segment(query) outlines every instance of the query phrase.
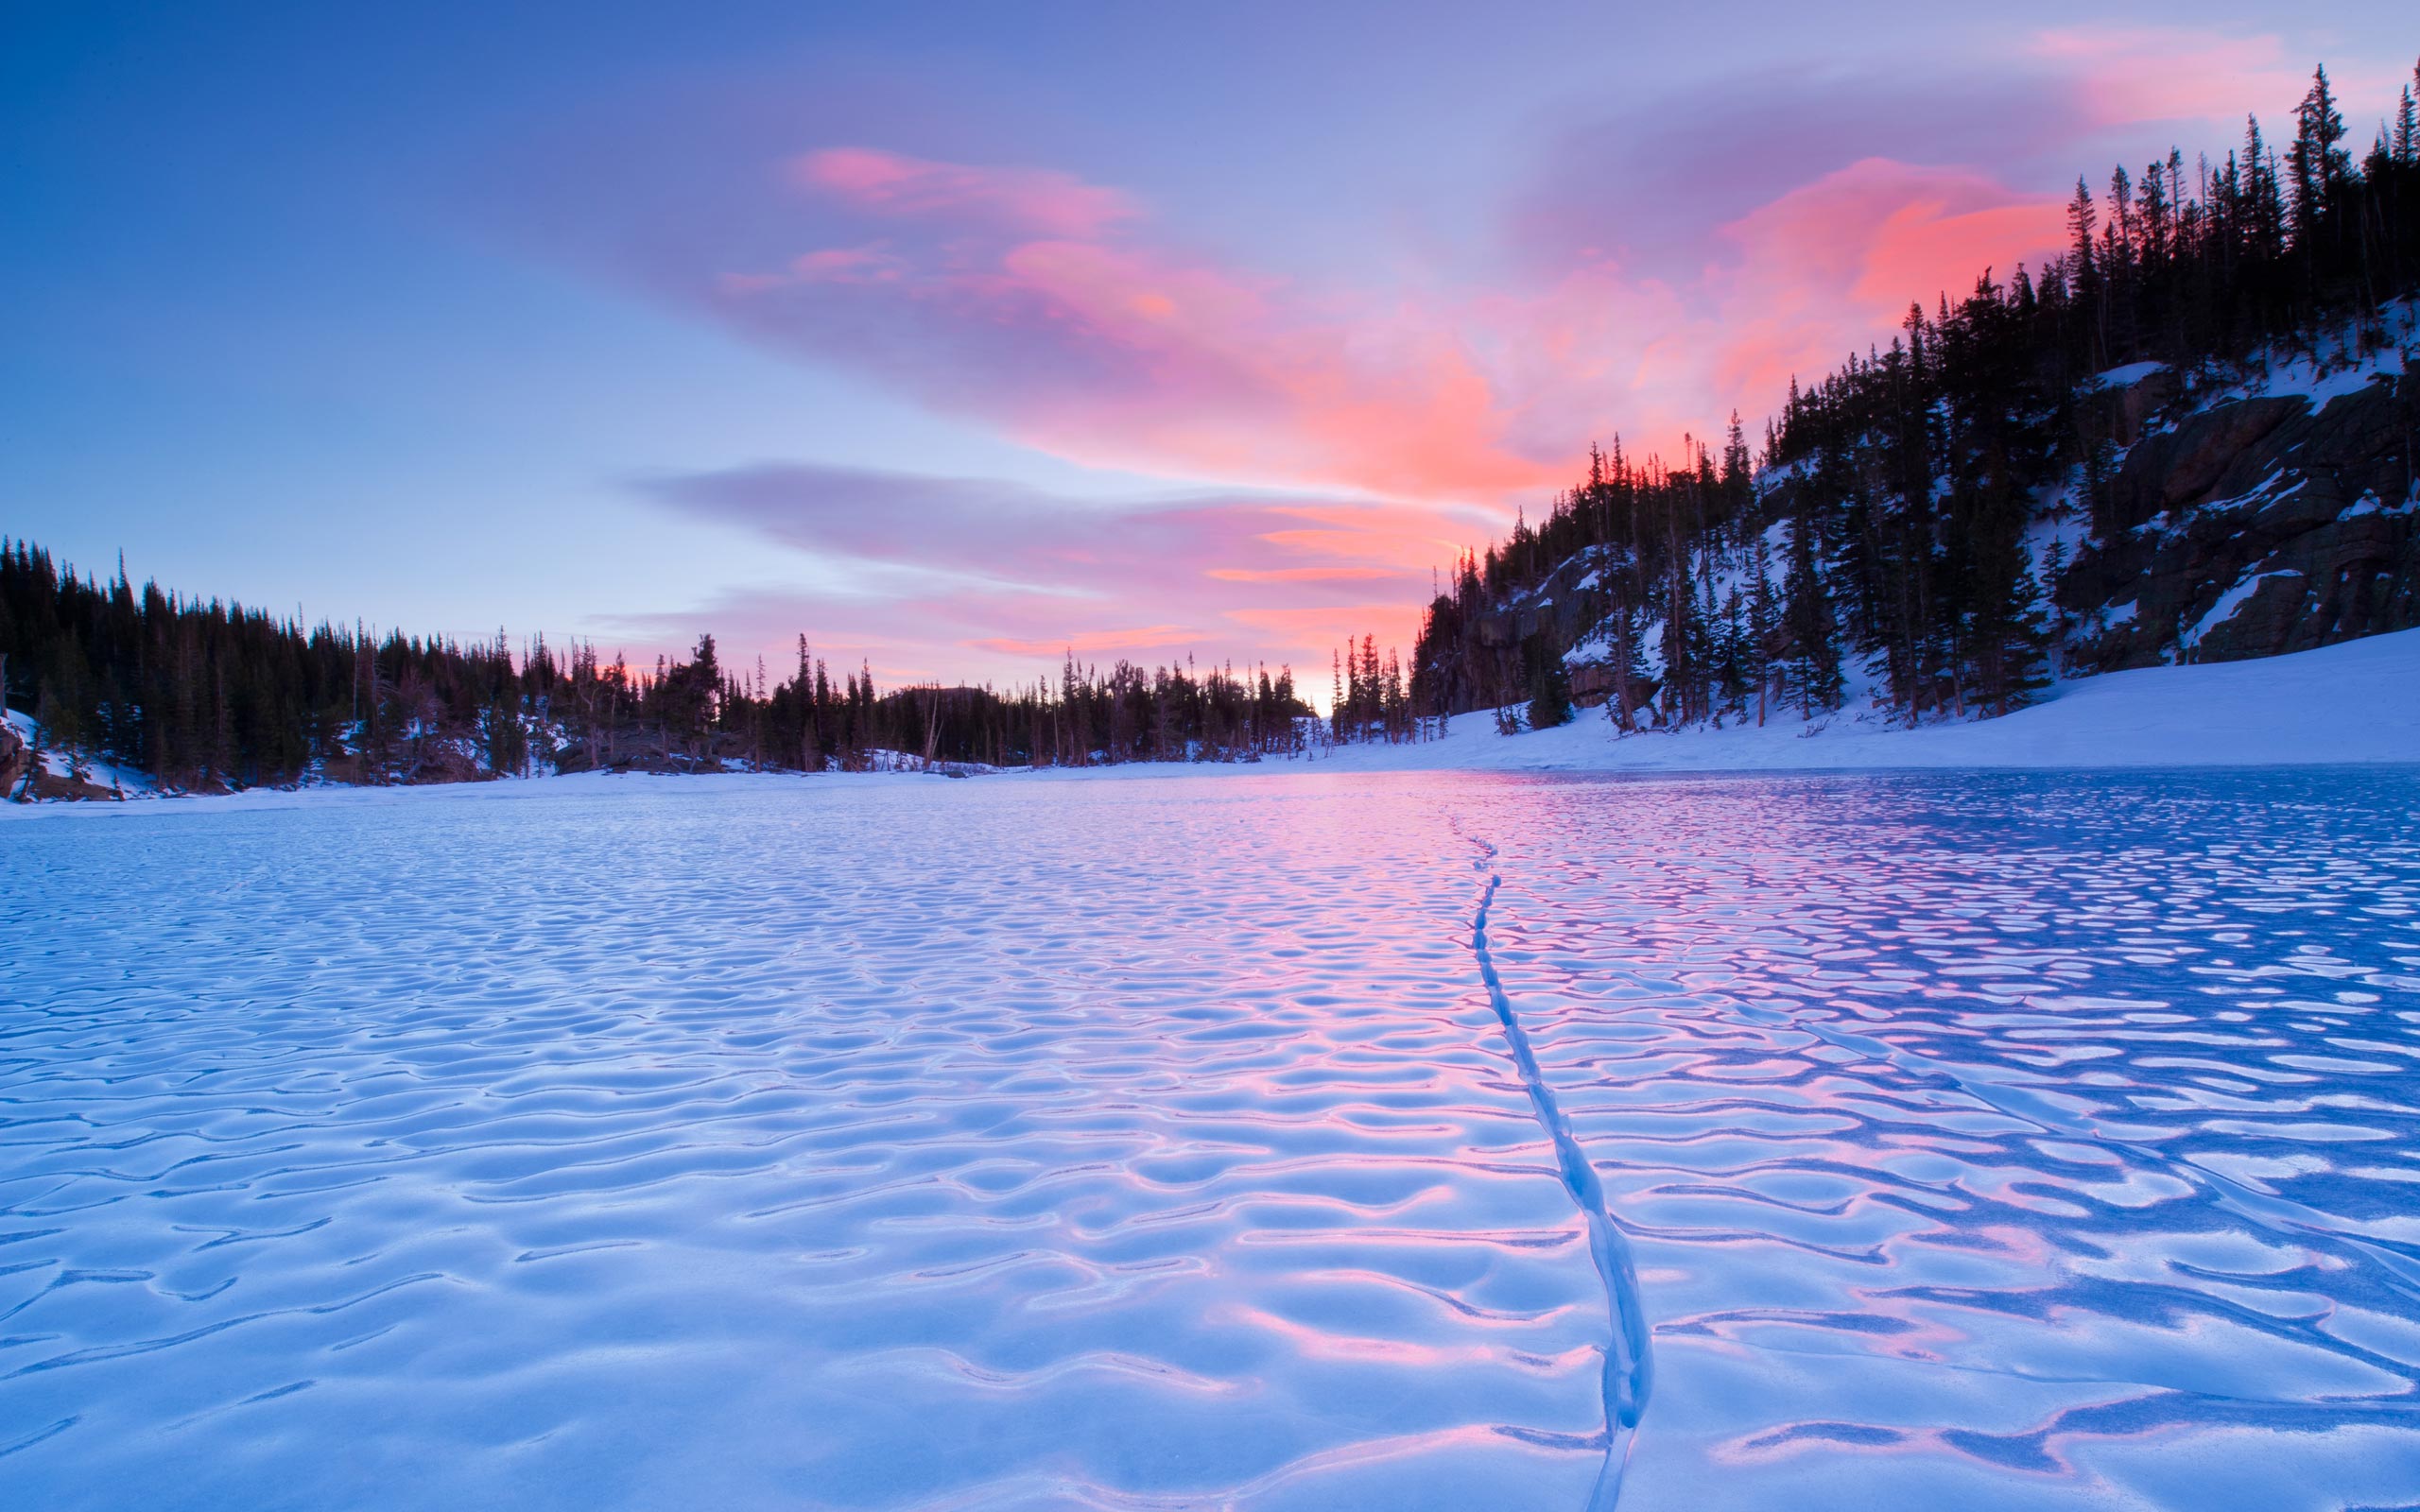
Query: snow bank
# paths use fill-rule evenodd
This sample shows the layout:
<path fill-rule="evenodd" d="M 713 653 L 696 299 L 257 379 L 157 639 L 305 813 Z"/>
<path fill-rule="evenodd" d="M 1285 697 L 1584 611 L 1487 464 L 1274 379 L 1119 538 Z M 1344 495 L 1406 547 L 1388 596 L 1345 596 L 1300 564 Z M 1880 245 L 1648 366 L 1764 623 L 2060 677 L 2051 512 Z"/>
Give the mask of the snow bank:
<path fill-rule="evenodd" d="M 2420 763 L 2420 629 L 2270 659 L 2121 672 L 2061 684 L 2048 700 L 1995 719 L 1899 730 L 1845 715 L 1811 727 L 1795 721 L 1616 737 L 1601 711 L 1586 711 L 1570 726 L 1509 737 L 1497 735 L 1488 713 L 1457 717 L 1444 739 L 1414 746 L 1344 747 L 1312 764 L 1322 770 L 1359 771 L 1458 768 L 1499 770 L 1786 770 L 1933 767 L 2082 768 Z"/>
<path fill-rule="evenodd" d="M 2112 369 L 2096 375 L 2095 381 L 2101 388 L 2114 389 L 2129 387 L 2156 372 L 2166 370 L 2168 364 L 2156 361 L 2141 361 Z"/>
<path fill-rule="evenodd" d="M 154 785 L 147 773 L 95 757 L 89 752 L 64 750 L 47 743 L 47 734 L 30 714 L 16 710 L 0 710 L 0 715 L 28 746 L 36 748 L 43 774 L 55 778 L 78 777 L 98 789 L 114 789 L 128 797 L 154 796 Z"/>

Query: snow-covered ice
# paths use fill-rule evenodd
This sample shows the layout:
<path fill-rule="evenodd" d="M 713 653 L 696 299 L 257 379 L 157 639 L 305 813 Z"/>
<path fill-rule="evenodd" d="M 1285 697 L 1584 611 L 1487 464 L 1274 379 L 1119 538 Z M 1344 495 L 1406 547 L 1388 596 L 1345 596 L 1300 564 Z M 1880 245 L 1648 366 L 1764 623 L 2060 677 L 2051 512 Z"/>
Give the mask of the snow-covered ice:
<path fill-rule="evenodd" d="M 1197 780 L 605 779 L 89 809 L 0 827 L 0 1503 L 22 1507 L 1583 1507 L 1606 1469 L 1608 1407 L 1645 1400 L 1619 1496 L 1632 1508 L 2391 1505 L 2420 1497 L 2420 771 L 1678 778 L 1364 773 L 1300 767 Z M 1628 1309 L 1644 1357 L 1607 1351 Z"/>

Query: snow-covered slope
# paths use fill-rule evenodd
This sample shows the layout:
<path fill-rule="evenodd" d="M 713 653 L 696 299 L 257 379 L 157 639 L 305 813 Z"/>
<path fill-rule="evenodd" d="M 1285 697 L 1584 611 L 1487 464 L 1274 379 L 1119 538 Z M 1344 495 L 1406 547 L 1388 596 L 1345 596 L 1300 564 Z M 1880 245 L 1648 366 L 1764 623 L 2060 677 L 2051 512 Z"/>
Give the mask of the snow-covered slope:
<path fill-rule="evenodd" d="M 2420 306 L 2401 301 L 2305 343 L 2262 350 L 2245 361 L 2116 367 L 2066 395 L 1982 398 L 1872 387 L 1870 371 L 1821 404 L 1744 491 L 1735 453 L 1715 493 L 1621 469 L 1560 499 L 1545 525 L 1492 547 L 1483 571 L 1470 563 L 1426 626 L 1413 662 L 1426 696 L 1461 711 L 1538 692 L 1540 655 L 1561 651 L 1576 702 L 1625 701 L 1632 725 L 1734 723 L 1763 684 L 1829 688 L 1836 666 L 1856 707 L 1860 680 L 1877 684 L 1901 714 L 1996 701 L 2056 667 L 2072 675 L 2287 655 L 2420 625 L 2420 487 L 2413 484 L 2410 452 L 2420 390 Z"/>
<path fill-rule="evenodd" d="M 44 743 L 43 730 L 31 715 L 13 710 L 0 710 L 0 715 L 26 747 L 38 752 L 41 775 L 64 782 L 80 780 L 90 796 L 156 797 L 155 785 L 147 774 L 99 758 L 87 751 L 68 751 Z"/>
<path fill-rule="evenodd" d="M 1496 733 L 1489 713 L 1457 717 L 1443 740 L 1411 746 L 1343 747 L 1318 764 L 1334 769 L 1754 770 L 1957 767 L 2083 768 L 2117 766 L 2273 765 L 2343 763 L 2420 763 L 2420 629 L 2262 660 L 2154 668 L 2109 674 L 2060 684 L 2051 698 L 1997 719 L 1899 730 L 1844 714 L 1811 727 L 1796 722 L 1617 736 L 1601 711 L 1584 711 L 1571 726 L 1507 737 Z"/>

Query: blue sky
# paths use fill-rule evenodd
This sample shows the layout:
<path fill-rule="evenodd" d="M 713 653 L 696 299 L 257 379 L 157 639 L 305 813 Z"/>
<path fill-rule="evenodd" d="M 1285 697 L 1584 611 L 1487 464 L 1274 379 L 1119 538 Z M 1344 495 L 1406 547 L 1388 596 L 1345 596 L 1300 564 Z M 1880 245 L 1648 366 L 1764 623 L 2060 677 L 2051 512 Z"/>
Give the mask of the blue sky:
<path fill-rule="evenodd" d="M 2363 141 L 2420 48 L 2402 7 L 2049 7 L 2005 18 L 1935 7 L 1806 7 L 1118 6 L 523 8 L 12 7 L 1 58 L 0 530 L 183 590 L 465 636 L 539 630 L 645 654 L 715 628 L 741 652 L 784 649 L 798 630 L 891 677 L 1031 674 L 1061 643 L 1098 655 L 1313 659 L 1352 626 L 1401 634 L 1435 564 L 1549 494 L 1594 438 L 1669 448 L 1741 407 L 1754 428 L 1789 370 L 1814 371 L 1937 287 L 2031 253 L 2076 172 L 2232 144 L 2247 108 L 2279 132 L 2313 60 L 2327 60 Z"/>

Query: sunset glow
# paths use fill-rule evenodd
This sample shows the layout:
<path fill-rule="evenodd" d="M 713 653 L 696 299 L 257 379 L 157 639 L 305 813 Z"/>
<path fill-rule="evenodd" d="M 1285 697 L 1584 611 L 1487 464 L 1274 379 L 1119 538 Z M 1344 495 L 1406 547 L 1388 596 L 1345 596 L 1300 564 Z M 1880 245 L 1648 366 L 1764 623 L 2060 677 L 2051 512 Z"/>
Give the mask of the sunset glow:
<path fill-rule="evenodd" d="M 1753 26 L 1577 13 L 1504 37 L 1382 26 L 1421 100 L 1333 61 L 1360 50 L 1351 26 L 1275 46 L 1282 29 L 1119 14 L 1081 34 L 973 14 L 946 65 L 921 61 L 908 20 L 838 19 L 702 33 L 683 45 L 612 16 L 576 48 L 537 27 L 487 54 L 499 70 L 544 54 L 562 83 L 537 103 L 496 79 L 458 79 L 459 110 L 431 124 L 416 107 L 434 62 L 367 33 L 209 43 L 226 55 L 130 59 L 156 88 L 91 94 L 67 74 L 11 103 L 37 146 L 21 198 L 45 231 L 14 253 L 35 314 L 6 370 L 24 437 L 4 466 L 12 516 L 72 558 L 275 603 L 325 595 L 418 629 L 486 635 L 494 622 L 636 651 L 682 646 L 704 626 L 777 659 L 802 631 L 893 677 L 1020 678 L 1062 650 L 1319 662 L 1347 628 L 1406 638 L 1434 570 L 1573 482 L 1592 442 L 1673 458 L 1738 412 L 1754 438 L 1789 384 L 1893 336 L 1908 308 L 2055 255 L 2079 166 L 2227 149 L 2251 97 L 2276 129 L 2322 45 L 2348 84 L 2406 67 L 2386 11 L 2341 16 L 2325 38 L 2203 9 L 2045 16 L 2032 27 L 1874 14 L 1850 56 L 1780 11 Z M 1113 56 L 1180 56 L 1216 88 L 1074 88 Z M 352 47 L 362 71 L 278 102 L 300 60 Z M 68 205 L 43 191 L 49 160 L 116 188 Z M 222 116 L 182 105 L 220 69 L 249 99 Z M 296 560 L 227 549 L 227 528 L 296 541 Z M 88 466 L 99 438 L 131 422 L 153 438 Z M 440 543 L 475 535 L 487 560 L 456 571 Z M 401 541 L 379 524 L 401 510 L 432 525 Z M 327 105 L 325 129 L 297 129 L 305 96 Z M 96 45 L 62 18 L 54 49 Z M 174 318 L 146 302 L 174 285 Z"/>

